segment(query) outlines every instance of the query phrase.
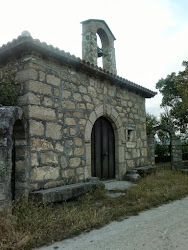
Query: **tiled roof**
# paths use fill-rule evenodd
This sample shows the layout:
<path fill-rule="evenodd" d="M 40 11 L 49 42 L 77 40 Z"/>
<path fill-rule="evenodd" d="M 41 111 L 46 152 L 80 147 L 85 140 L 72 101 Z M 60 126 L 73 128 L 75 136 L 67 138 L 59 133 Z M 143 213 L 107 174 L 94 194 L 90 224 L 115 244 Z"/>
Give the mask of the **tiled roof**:
<path fill-rule="evenodd" d="M 40 42 L 38 39 L 34 39 L 31 37 L 29 32 L 23 32 L 21 36 L 11 42 L 9 42 L 1 47 L 0 48 L 0 64 L 5 63 L 9 57 L 13 56 L 18 55 L 25 51 L 32 50 L 39 52 L 47 57 L 51 57 L 63 63 L 70 64 L 78 70 L 82 70 L 86 71 L 98 76 L 102 79 L 107 79 L 115 83 L 123 88 L 125 88 L 137 93 L 147 98 L 154 97 L 157 93 L 150 90 L 146 88 L 132 82 L 115 74 L 113 74 L 108 71 L 88 62 L 87 62 L 64 51 L 54 47 L 52 45 L 48 45 L 44 42 Z"/>

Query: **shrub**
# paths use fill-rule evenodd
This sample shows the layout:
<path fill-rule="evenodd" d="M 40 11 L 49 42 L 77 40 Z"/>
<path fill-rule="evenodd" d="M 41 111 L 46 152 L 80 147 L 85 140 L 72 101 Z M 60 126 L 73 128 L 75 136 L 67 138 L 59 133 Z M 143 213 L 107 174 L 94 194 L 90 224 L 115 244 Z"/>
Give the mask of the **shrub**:
<path fill-rule="evenodd" d="M 4 77 L 0 77 L 0 106 L 15 106 L 19 103 L 17 102 L 18 96 L 18 86 L 16 81 L 15 80 L 15 73 L 9 72 L 6 74 L 2 76 Z"/>
<path fill-rule="evenodd" d="M 11 171 L 6 169 L 6 166 L 4 161 L 0 158 L 0 177 L 4 176 L 10 173 L 11 173 Z"/>

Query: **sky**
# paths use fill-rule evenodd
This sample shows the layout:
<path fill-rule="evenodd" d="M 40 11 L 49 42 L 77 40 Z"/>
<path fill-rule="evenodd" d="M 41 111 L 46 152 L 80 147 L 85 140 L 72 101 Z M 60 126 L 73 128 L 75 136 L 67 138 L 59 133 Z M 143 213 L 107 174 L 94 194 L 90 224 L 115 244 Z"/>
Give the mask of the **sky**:
<path fill-rule="evenodd" d="M 82 57 L 82 49 L 81 45 L 82 41 L 82 25 L 79 23 L 88 19 L 102 19 L 107 23 L 116 38 L 115 46 L 117 74 L 122 77 L 127 79 L 151 90 L 156 91 L 155 86 L 159 79 L 164 78 L 169 74 L 173 72 L 178 72 L 184 69 L 181 65 L 183 60 L 188 60 L 188 17 L 187 13 L 188 7 L 188 0 L 87 0 L 0 0 L 1 15 L 0 16 L 0 46 L 7 43 L 18 37 L 24 30 L 28 30 L 33 38 L 41 41 L 70 53 L 78 57 Z M 162 96 L 158 94 L 153 98 L 146 100 L 146 111 L 151 114 L 159 116 L 162 111 L 160 105 Z"/>

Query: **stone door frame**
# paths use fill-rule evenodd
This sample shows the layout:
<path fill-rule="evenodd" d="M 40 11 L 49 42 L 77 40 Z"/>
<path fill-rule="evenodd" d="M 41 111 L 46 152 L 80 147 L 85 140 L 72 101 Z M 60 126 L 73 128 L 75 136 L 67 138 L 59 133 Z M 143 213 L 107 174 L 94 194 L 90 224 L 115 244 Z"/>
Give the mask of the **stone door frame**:
<path fill-rule="evenodd" d="M 173 169 L 177 168 L 181 168 L 183 164 L 182 159 L 182 148 L 180 139 L 176 136 L 173 130 L 170 126 L 158 125 L 160 126 L 153 127 L 149 134 L 147 135 L 148 151 L 148 158 L 149 164 L 154 165 L 155 165 L 155 141 L 154 137 L 156 133 L 158 130 L 162 130 L 168 132 L 170 136 L 171 144 L 171 161 L 172 167 Z"/>
<path fill-rule="evenodd" d="M 125 166 L 125 147 L 126 145 L 125 134 L 121 118 L 120 117 L 116 110 L 111 106 L 106 104 L 96 107 L 95 109 L 90 115 L 88 120 L 87 121 L 85 129 L 85 134 L 84 134 L 86 150 L 86 159 L 85 176 L 85 180 L 89 177 L 91 177 L 91 135 L 93 126 L 95 122 L 98 118 L 102 116 L 106 118 L 110 121 L 112 126 L 114 130 L 115 142 L 115 170 L 116 174 L 115 178 L 117 179 L 121 179 L 123 175 L 124 175 L 126 171 Z"/>

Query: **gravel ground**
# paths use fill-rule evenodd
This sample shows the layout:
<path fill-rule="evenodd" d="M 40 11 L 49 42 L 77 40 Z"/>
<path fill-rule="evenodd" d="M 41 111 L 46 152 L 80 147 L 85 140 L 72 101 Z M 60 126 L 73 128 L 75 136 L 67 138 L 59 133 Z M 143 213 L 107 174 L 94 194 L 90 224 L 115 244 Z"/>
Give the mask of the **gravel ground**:
<path fill-rule="evenodd" d="M 113 222 L 102 228 L 79 236 L 77 237 L 59 242 L 47 247 L 39 248 L 42 250 L 63 249 L 70 250 L 98 250 L 96 249 L 105 250 L 142 250 L 140 249 L 149 250 L 165 250 L 169 249 L 188 250 L 188 196 L 187 198 L 170 203 L 151 210 L 145 211 L 136 216 L 131 217 L 120 222 Z"/>

